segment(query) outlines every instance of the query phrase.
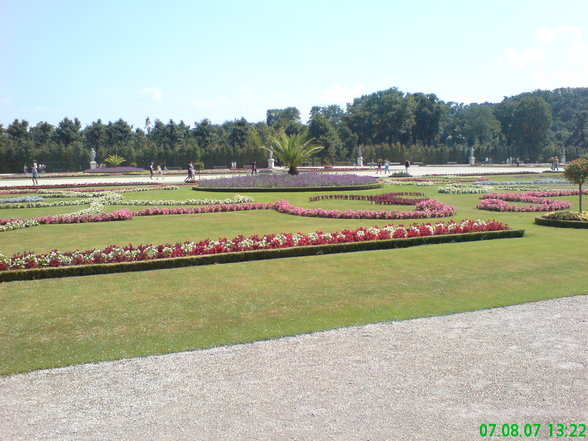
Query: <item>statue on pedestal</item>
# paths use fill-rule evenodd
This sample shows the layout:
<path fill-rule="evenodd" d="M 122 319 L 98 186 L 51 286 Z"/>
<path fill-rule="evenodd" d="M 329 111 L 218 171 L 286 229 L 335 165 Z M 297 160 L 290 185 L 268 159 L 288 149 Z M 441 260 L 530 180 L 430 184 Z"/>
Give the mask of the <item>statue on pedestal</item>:
<path fill-rule="evenodd" d="M 94 148 L 91 149 L 91 154 L 90 169 L 95 169 L 99 166 L 98 165 L 95 159 L 96 159 L 96 152 Z"/>
<path fill-rule="evenodd" d="M 363 163 L 362 150 L 361 143 L 358 147 L 357 157 L 356 161 L 356 165 L 359 167 L 363 167 Z"/>
<path fill-rule="evenodd" d="M 269 152 L 268 165 L 268 169 L 273 169 L 275 165 L 275 161 L 273 157 L 273 151 L 270 150 Z"/>

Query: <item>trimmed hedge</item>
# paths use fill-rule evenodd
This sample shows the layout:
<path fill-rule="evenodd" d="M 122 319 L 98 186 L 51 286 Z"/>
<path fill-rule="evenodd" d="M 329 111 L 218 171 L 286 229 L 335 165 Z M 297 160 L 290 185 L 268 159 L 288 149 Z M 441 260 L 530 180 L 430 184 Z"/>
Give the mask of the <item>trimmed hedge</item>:
<path fill-rule="evenodd" d="M 244 187 L 234 188 L 232 187 L 216 188 L 193 187 L 192 190 L 198 191 L 217 192 L 233 192 L 237 191 L 242 192 L 309 192 L 332 191 L 343 191 L 366 190 L 376 189 L 384 187 L 382 183 L 377 183 L 373 184 L 348 186 L 335 186 L 313 187 L 277 187 L 273 188 L 253 187 Z"/>
<path fill-rule="evenodd" d="M 543 226 L 555 227 L 566 228 L 571 228 L 588 229 L 588 222 L 553 219 L 546 219 L 540 216 L 535 218 L 535 224 Z"/>
<path fill-rule="evenodd" d="M 524 237 L 524 230 L 495 231 L 408 238 L 355 242 L 349 243 L 306 246 L 265 250 L 259 250 L 185 257 L 110 264 L 99 264 L 61 267 L 5 271 L 0 273 L 0 282 L 91 275 L 172 268 L 202 265 L 239 262 L 280 258 L 375 250 L 399 248 L 430 244 L 449 243 L 520 237 Z"/>

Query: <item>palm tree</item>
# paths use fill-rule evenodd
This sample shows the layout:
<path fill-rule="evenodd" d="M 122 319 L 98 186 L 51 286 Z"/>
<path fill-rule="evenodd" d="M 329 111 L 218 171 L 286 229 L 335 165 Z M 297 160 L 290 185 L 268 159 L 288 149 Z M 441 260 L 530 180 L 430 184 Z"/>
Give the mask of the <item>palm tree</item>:
<path fill-rule="evenodd" d="M 306 139 L 305 134 L 296 134 L 288 135 L 283 132 L 272 138 L 273 147 L 262 147 L 273 153 L 280 162 L 289 167 L 288 173 L 291 175 L 298 175 L 297 167 L 307 161 L 317 152 L 323 149 L 323 147 L 311 145 L 314 139 Z"/>

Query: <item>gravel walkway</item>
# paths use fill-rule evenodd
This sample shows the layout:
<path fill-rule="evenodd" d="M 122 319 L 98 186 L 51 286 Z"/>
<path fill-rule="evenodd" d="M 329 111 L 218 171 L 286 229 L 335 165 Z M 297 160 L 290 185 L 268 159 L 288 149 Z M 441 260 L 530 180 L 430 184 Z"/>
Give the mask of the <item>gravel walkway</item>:
<path fill-rule="evenodd" d="M 479 424 L 543 424 L 540 436 L 527 439 L 557 439 L 547 437 L 547 423 L 587 423 L 588 412 L 587 343 L 588 296 L 578 296 L 476 312 L 355 327 L 269 341 L 190 352 L 68 367 L 0 378 L 0 439 L 5 440 L 320 440 L 481 440 Z"/>

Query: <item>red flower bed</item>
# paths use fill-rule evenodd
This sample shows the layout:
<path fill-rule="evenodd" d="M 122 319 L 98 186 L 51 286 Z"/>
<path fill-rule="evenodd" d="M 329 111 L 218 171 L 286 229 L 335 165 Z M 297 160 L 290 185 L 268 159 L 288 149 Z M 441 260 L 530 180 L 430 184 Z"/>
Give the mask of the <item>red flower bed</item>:
<path fill-rule="evenodd" d="M 0 271 L 19 269 L 50 267 L 59 267 L 108 263 L 128 262 L 190 256 L 273 249 L 384 240 L 403 238 L 508 230 L 508 226 L 494 220 L 483 221 L 464 220 L 458 223 L 451 221 L 446 223 L 401 225 L 396 226 L 388 225 L 382 228 L 376 227 L 367 228 L 361 227 L 354 230 L 344 230 L 340 232 L 326 233 L 319 231 L 310 234 L 290 233 L 259 235 L 247 237 L 241 235 L 232 239 L 220 238 L 215 241 L 208 239 L 196 243 L 190 242 L 156 245 L 129 245 L 122 247 L 112 245 L 101 250 L 62 252 L 55 250 L 45 254 L 21 253 L 8 258 L 0 255 Z"/>

